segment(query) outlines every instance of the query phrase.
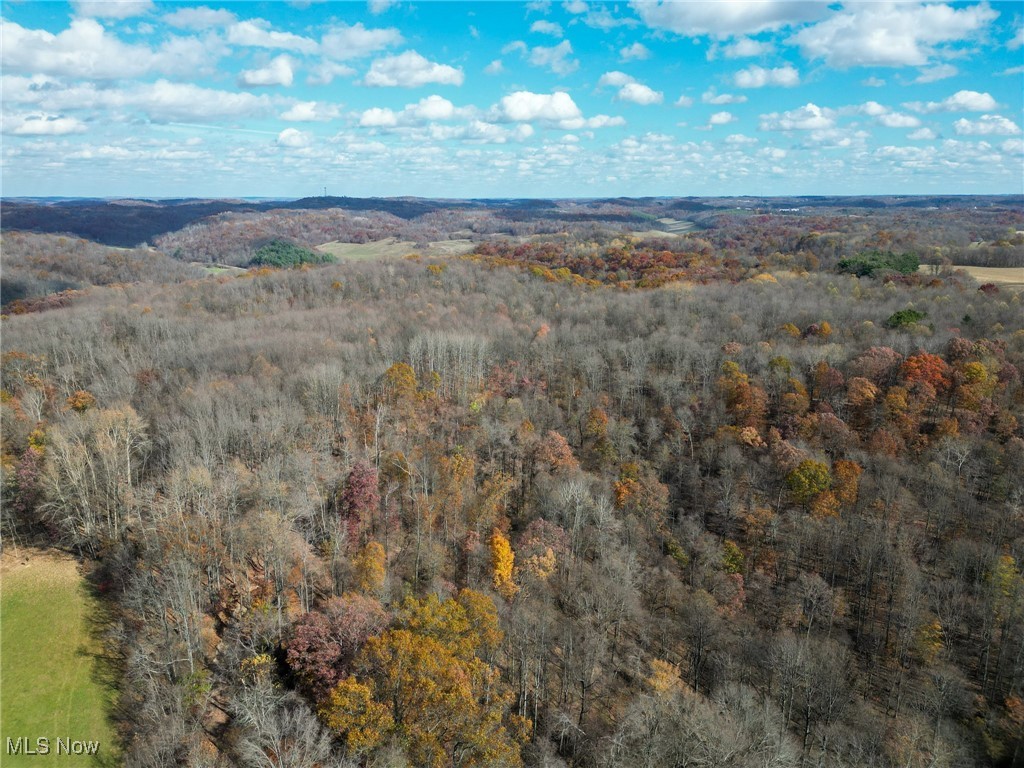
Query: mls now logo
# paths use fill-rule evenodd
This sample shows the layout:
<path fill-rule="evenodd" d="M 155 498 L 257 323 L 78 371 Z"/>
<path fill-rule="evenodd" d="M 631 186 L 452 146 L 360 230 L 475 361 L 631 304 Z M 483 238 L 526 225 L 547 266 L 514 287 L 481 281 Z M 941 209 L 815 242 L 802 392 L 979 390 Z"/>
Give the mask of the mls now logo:
<path fill-rule="evenodd" d="M 6 755 L 49 755 L 53 749 L 48 737 L 39 737 L 33 741 L 27 737 L 21 737 L 14 739 L 6 737 Z M 101 744 L 97 741 L 80 741 L 67 738 L 57 738 L 55 752 L 59 755 L 96 755 Z"/>

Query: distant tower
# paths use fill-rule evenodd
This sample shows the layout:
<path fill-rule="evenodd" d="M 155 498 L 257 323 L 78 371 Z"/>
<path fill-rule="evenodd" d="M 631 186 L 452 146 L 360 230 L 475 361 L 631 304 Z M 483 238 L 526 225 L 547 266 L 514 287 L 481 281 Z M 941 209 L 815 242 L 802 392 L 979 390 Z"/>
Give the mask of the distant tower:
<path fill-rule="evenodd" d="M 327 188 L 328 187 L 324 186 L 323 191 L 323 195 L 326 199 L 327 195 Z"/>

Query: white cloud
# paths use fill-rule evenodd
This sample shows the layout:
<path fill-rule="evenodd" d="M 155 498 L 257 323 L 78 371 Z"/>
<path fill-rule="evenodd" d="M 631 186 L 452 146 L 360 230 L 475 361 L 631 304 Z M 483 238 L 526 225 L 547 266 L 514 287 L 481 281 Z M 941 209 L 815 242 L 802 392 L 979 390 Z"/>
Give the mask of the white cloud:
<path fill-rule="evenodd" d="M 922 127 L 908 134 L 906 138 L 913 140 L 933 140 L 938 137 L 933 130 L 926 127 Z"/>
<path fill-rule="evenodd" d="M 886 84 L 886 80 L 873 76 L 861 81 L 861 85 L 868 87 L 884 87 Z"/>
<path fill-rule="evenodd" d="M 499 59 L 494 59 L 484 69 L 484 73 L 491 75 L 498 74 L 504 71 L 504 67 L 502 61 Z"/>
<path fill-rule="evenodd" d="M 34 113 L 25 115 L 3 114 L 2 119 L 2 133 L 24 136 L 35 135 L 47 135 L 51 136 L 81 133 L 86 130 L 86 125 L 76 118 L 66 116 Z"/>
<path fill-rule="evenodd" d="M 272 30 L 270 23 L 260 19 L 254 19 L 236 23 L 230 26 L 227 31 L 227 41 L 234 45 L 292 51 L 308 54 L 318 52 L 319 44 L 314 40 L 290 33 Z"/>
<path fill-rule="evenodd" d="M 998 14 L 985 3 L 957 9 L 945 4 L 864 3 L 850 6 L 821 22 L 800 30 L 788 41 L 799 46 L 807 59 L 822 59 L 831 66 L 842 68 L 857 66 L 923 66 L 938 53 L 937 46 L 970 38 L 985 28 Z"/>
<path fill-rule="evenodd" d="M 728 2 L 674 2 L 670 0 L 633 0 L 630 4 L 646 24 L 652 27 L 666 29 L 687 36 L 709 35 L 722 38 L 738 35 L 755 34 L 762 31 L 774 30 L 822 17 L 828 10 L 826 4 L 799 0 L 732 0 Z"/>
<path fill-rule="evenodd" d="M 223 43 L 214 38 L 195 38 L 171 37 L 156 51 L 148 46 L 126 44 L 115 36 L 108 34 L 102 25 L 93 19 L 76 18 L 72 20 L 68 28 L 55 35 L 44 30 L 31 30 L 9 21 L 0 19 L 0 37 L 3 41 L 0 51 L 0 64 L 6 72 L 53 75 L 100 80 L 112 80 L 138 76 L 155 71 L 171 74 L 194 74 L 211 68 L 224 53 Z"/>
<path fill-rule="evenodd" d="M 155 9 L 151 0 L 73 0 L 72 5 L 76 14 L 80 17 L 95 18 L 123 19 L 146 14 Z"/>
<path fill-rule="evenodd" d="M 240 74 L 238 80 L 240 86 L 247 87 L 288 86 L 292 85 L 294 77 L 293 62 L 287 55 L 280 55 L 272 59 L 265 67 L 249 70 L 243 70 Z"/>
<path fill-rule="evenodd" d="M 879 116 L 884 115 L 890 112 L 889 108 L 874 101 L 869 101 L 857 108 L 857 112 L 870 116 L 878 117 Z"/>
<path fill-rule="evenodd" d="M 1004 70 L 998 73 L 996 73 L 1000 76 L 1013 76 L 1017 75 L 1024 74 L 1024 65 L 1018 65 L 1020 66 L 1011 67 Z"/>
<path fill-rule="evenodd" d="M 367 28 L 361 22 L 353 25 L 340 24 L 333 27 L 321 38 L 321 51 L 326 57 L 338 61 L 345 61 L 365 57 L 390 47 L 399 45 L 405 41 L 399 30 L 393 27 L 383 28 Z"/>
<path fill-rule="evenodd" d="M 649 105 L 662 103 L 663 99 L 663 93 L 655 91 L 648 86 L 638 83 L 632 82 L 622 86 L 617 95 L 617 100 L 631 102 L 640 105 Z"/>
<path fill-rule="evenodd" d="M 921 69 L 918 76 L 913 82 L 923 84 L 934 82 L 956 76 L 959 71 L 956 66 L 949 64 L 940 64 L 935 66 Z"/>
<path fill-rule="evenodd" d="M 515 52 L 525 53 L 528 49 L 526 43 L 520 40 L 516 40 L 507 44 L 501 48 L 501 54 L 504 55 Z"/>
<path fill-rule="evenodd" d="M 334 105 L 316 101 L 308 101 L 295 103 L 286 111 L 280 115 L 281 119 L 291 122 L 314 122 L 331 120 L 338 116 L 338 108 Z"/>
<path fill-rule="evenodd" d="M 563 9 L 568 13 L 575 15 L 586 13 L 589 9 L 588 4 L 582 0 L 566 0 L 562 4 Z"/>
<path fill-rule="evenodd" d="M 537 46 L 530 50 L 529 63 L 534 66 L 549 68 L 553 73 L 563 75 L 569 74 L 579 69 L 579 61 L 567 57 L 573 52 L 571 44 L 567 39 L 552 47 Z"/>
<path fill-rule="evenodd" d="M 834 112 L 827 108 L 819 107 L 811 102 L 802 107 L 781 113 L 773 113 L 761 115 L 760 126 L 761 130 L 774 131 L 807 130 L 821 130 L 833 128 L 835 124 Z"/>
<path fill-rule="evenodd" d="M 759 140 L 753 137 L 746 136 L 742 134 L 732 134 L 725 139 L 725 143 L 732 145 L 751 145 L 759 143 Z"/>
<path fill-rule="evenodd" d="M 1006 47 L 1011 50 L 1016 50 L 1024 46 L 1024 25 L 1018 26 L 1018 28 L 1013 38 L 1007 42 Z"/>
<path fill-rule="evenodd" d="M 410 116 L 416 119 L 431 121 L 452 119 L 457 112 L 452 102 L 438 95 L 432 95 L 421 100 L 416 104 L 407 106 L 405 110 Z"/>
<path fill-rule="evenodd" d="M 743 70 L 736 72 L 734 76 L 734 82 L 737 87 L 746 88 L 760 88 L 768 85 L 790 87 L 799 84 L 799 73 L 795 68 L 788 64 L 782 67 L 768 69 L 753 65 Z"/>
<path fill-rule="evenodd" d="M 347 77 L 355 74 L 355 70 L 351 67 L 333 61 L 323 60 L 311 67 L 306 82 L 310 84 L 321 85 L 329 84 L 337 77 Z"/>
<path fill-rule="evenodd" d="M 692 98 L 685 95 L 681 95 L 673 104 L 677 107 L 689 107 L 693 105 L 694 101 Z"/>
<path fill-rule="evenodd" d="M 914 116 L 893 112 L 889 112 L 878 117 L 879 124 L 891 128 L 914 128 L 920 126 L 920 120 Z"/>
<path fill-rule="evenodd" d="M 971 121 L 964 119 L 957 120 L 953 124 L 954 129 L 958 135 L 998 135 L 1009 136 L 1021 134 L 1021 128 L 1011 120 L 1000 115 L 984 114 L 976 121 Z"/>
<path fill-rule="evenodd" d="M 398 125 L 398 116 L 392 109 L 375 107 L 366 110 L 360 115 L 359 125 L 365 127 L 391 127 Z"/>
<path fill-rule="evenodd" d="M 268 96 L 203 88 L 192 84 L 173 83 L 162 79 L 152 83 L 141 83 L 126 89 L 99 87 L 92 83 L 78 83 L 72 86 L 62 86 L 60 82 L 40 76 L 27 78 L 5 75 L 3 83 L 5 102 L 32 104 L 40 109 L 54 112 L 76 109 L 88 109 L 112 112 L 124 110 L 140 112 L 153 121 L 213 122 L 219 119 L 271 114 L 273 103 Z"/>
<path fill-rule="evenodd" d="M 178 28 L 196 30 L 203 30 L 218 26 L 228 26 L 237 21 L 235 14 L 223 9 L 212 9 L 206 6 L 198 7 L 184 7 L 162 17 L 163 21 L 168 25 Z"/>
<path fill-rule="evenodd" d="M 432 83 L 460 86 L 464 80 L 464 75 L 461 69 L 430 61 L 415 51 L 411 50 L 398 55 L 377 59 L 372 64 L 364 79 L 364 85 L 378 87 L 416 87 Z"/>
<path fill-rule="evenodd" d="M 941 102 L 908 102 L 904 106 L 915 111 L 927 113 L 946 112 L 958 112 L 975 111 L 982 112 L 997 109 L 999 105 L 989 93 L 966 90 L 961 90 Z"/>
<path fill-rule="evenodd" d="M 726 93 L 720 94 L 716 93 L 714 88 L 710 88 L 702 94 L 701 101 L 706 104 L 717 105 L 724 105 L 744 103 L 748 101 L 748 97 L 744 95 L 735 95 Z"/>
<path fill-rule="evenodd" d="M 306 132 L 300 131 L 294 128 L 286 128 L 280 132 L 277 138 L 277 144 L 282 147 L 289 148 L 303 148 L 309 146 L 312 140 L 312 136 Z"/>
<path fill-rule="evenodd" d="M 652 54 L 648 48 L 638 41 L 630 45 L 623 48 L 619 51 L 621 61 L 645 60 L 650 58 Z"/>
<path fill-rule="evenodd" d="M 371 14 L 378 15 L 383 13 L 398 4 L 398 0 L 368 0 L 367 7 Z"/>
<path fill-rule="evenodd" d="M 530 26 L 530 31 L 535 33 L 551 35 L 559 38 L 563 36 L 563 29 L 559 24 L 545 20 L 537 20 Z"/>
<path fill-rule="evenodd" d="M 620 71 L 610 71 L 603 74 L 598 81 L 598 87 L 612 86 L 613 87 L 621 87 L 627 84 L 636 82 L 632 76 Z"/>
<path fill-rule="evenodd" d="M 1008 139 L 1000 145 L 1001 150 L 1009 154 L 1024 154 L 1024 140 L 1018 139 Z"/>
<path fill-rule="evenodd" d="M 497 111 L 502 119 L 514 122 L 529 122 L 540 120 L 556 122 L 565 120 L 582 119 L 582 113 L 569 94 L 564 92 L 557 92 L 549 94 L 543 94 L 526 91 L 519 91 L 502 98 L 497 106 Z"/>
<path fill-rule="evenodd" d="M 727 59 L 747 58 L 765 55 L 774 51 L 774 46 L 770 43 L 758 41 L 752 39 L 748 37 L 741 37 L 733 42 L 720 48 L 720 52 Z"/>
<path fill-rule="evenodd" d="M 736 116 L 727 111 L 720 111 L 712 114 L 709 118 L 709 125 L 713 126 L 720 125 L 724 125 L 739 120 Z"/>

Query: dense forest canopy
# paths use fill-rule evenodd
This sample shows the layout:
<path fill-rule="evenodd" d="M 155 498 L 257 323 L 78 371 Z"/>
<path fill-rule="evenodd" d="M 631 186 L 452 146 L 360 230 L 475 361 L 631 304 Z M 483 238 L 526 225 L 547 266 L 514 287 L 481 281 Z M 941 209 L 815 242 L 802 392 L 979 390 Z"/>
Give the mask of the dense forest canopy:
<path fill-rule="evenodd" d="M 681 235 L 656 222 L 503 216 L 499 205 L 486 201 L 409 216 L 341 210 L 223 212 L 161 237 L 157 249 L 115 250 L 72 238 L 5 231 L 2 399 L 4 539 L 58 545 L 80 555 L 111 614 L 105 640 L 119 675 L 118 723 L 128 766 L 903 766 L 1014 766 L 1024 761 L 1024 321 L 1019 286 L 984 284 L 953 268 L 974 253 L 1001 267 L 1024 264 L 1024 214 L 1011 204 L 922 210 L 888 201 L 843 212 L 834 201 L 799 212 L 678 208 L 660 217 L 696 224 Z M 472 237 L 476 250 L 464 258 L 367 260 L 207 274 L 196 263 L 245 263 L 271 239 L 311 247 L 400 235 L 417 242 Z M 680 201 L 587 202 L 602 215 L 626 216 Z"/>

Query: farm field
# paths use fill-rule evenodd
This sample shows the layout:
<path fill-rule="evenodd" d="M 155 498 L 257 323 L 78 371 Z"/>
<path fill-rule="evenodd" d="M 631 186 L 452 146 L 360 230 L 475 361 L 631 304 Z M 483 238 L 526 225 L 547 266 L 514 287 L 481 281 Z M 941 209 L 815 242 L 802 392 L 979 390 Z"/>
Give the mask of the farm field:
<path fill-rule="evenodd" d="M 115 692 L 103 683 L 92 625 L 100 608 L 88 593 L 74 558 L 52 551 L 8 547 L 0 559 L 0 645 L 2 649 L 0 727 L 0 764 L 6 768 L 35 765 L 78 766 L 116 765 L 115 735 L 108 718 Z M 49 755 L 7 755 L 7 740 L 26 736 L 33 749 L 39 737 L 49 738 Z M 95 757 L 58 753 L 57 739 L 99 742 Z"/>
<path fill-rule="evenodd" d="M 1014 289 L 1024 289 L 1024 268 L 1018 267 L 986 267 L 953 265 L 953 269 L 964 271 L 980 283 L 993 283 L 1003 287 Z M 934 265 L 921 265 L 920 271 L 930 273 Z"/>
<path fill-rule="evenodd" d="M 370 261 L 387 258 L 399 258 L 415 253 L 425 256 L 459 256 L 470 252 L 476 244 L 467 239 L 437 241 L 429 243 L 427 248 L 417 247 L 416 243 L 395 238 L 387 238 L 382 240 L 365 243 L 345 243 L 334 241 L 317 246 L 316 250 L 330 254 L 342 260 L 363 261 Z"/>

